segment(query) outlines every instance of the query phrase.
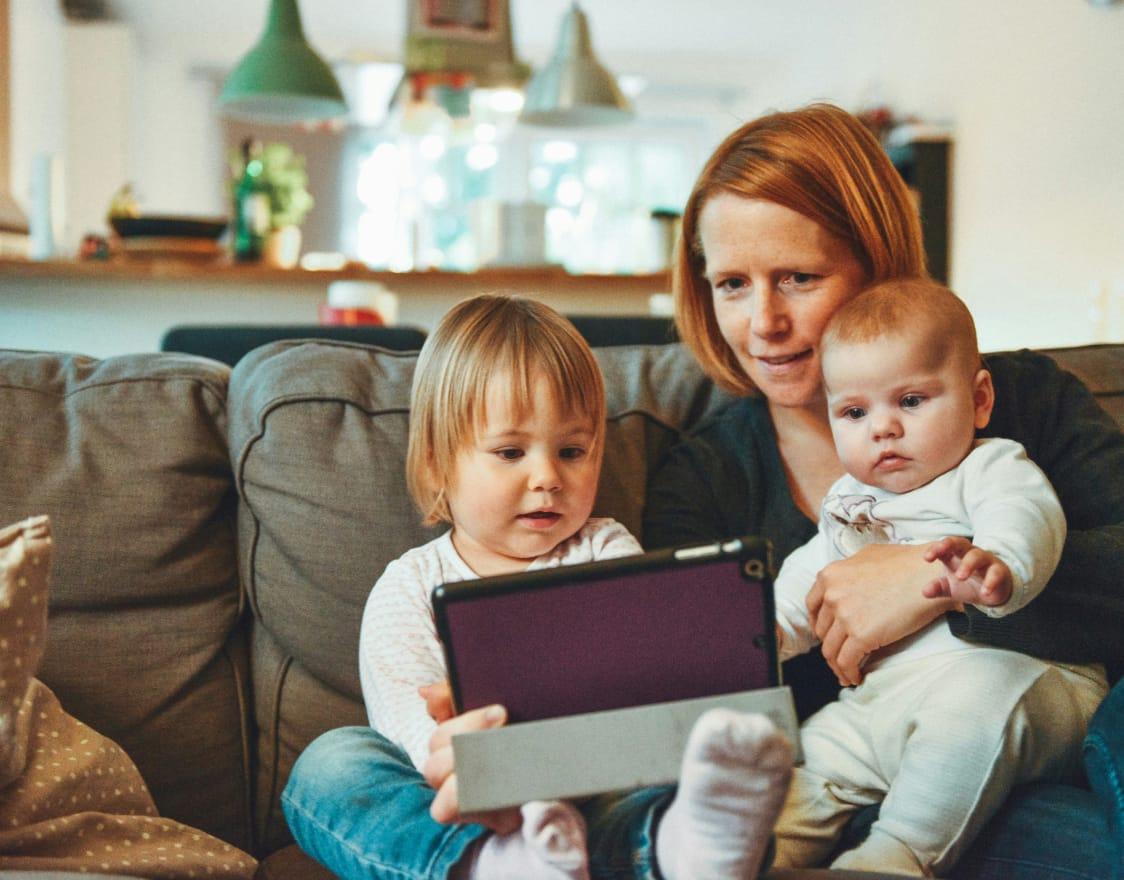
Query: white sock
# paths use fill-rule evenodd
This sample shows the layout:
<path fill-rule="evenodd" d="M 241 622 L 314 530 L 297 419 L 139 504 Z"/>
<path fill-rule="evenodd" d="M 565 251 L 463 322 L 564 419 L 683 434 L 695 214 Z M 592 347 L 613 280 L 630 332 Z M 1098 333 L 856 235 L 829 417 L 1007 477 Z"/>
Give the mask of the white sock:
<path fill-rule="evenodd" d="M 571 804 L 560 801 L 535 801 L 522 806 L 523 824 L 519 830 L 505 835 L 492 835 L 486 838 L 476 854 L 466 876 L 475 880 L 589 880 L 585 822 L 580 813 Z"/>
<path fill-rule="evenodd" d="M 790 743 L 764 715 L 742 713 L 727 709 L 712 709 L 700 717 L 692 730 L 685 749 L 677 794 L 657 828 L 657 857 L 662 873 L 670 880 L 737 880 L 756 877 L 771 838 L 774 823 L 783 805 L 791 775 L 793 759 Z"/>

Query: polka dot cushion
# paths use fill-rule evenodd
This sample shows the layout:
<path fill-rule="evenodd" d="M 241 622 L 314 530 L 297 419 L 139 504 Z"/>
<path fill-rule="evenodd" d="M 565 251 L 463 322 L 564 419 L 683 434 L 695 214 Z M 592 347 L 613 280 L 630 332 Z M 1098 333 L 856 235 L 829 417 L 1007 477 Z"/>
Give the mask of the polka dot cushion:
<path fill-rule="evenodd" d="M 0 530 L 0 870 L 72 871 L 163 878 L 249 878 L 256 868 L 253 859 L 230 845 L 180 823 L 157 816 L 151 796 L 131 759 L 113 742 L 66 713 L 50 689 L 34 678 L 42 655 L 47 619 L 47 599 L 51 549 L 50 525 L 47 517 L 36 517 Z"/>

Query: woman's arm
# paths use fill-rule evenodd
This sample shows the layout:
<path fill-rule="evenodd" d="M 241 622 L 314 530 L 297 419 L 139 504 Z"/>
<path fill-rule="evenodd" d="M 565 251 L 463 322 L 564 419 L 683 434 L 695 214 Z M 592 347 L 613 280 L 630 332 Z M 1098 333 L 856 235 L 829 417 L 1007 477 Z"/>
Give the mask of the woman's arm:
<path fill-rule="evenodd" d="M 806 601 L 815 633 L 822 640 L 821 652 L 842 685 L 855 685 L 863 680 L 862 666 L 868 654 L 915 633 L 943 614 L 960 606 L 949 598 L 926 598 L 922 590 L 942 569 L 941 563 L 925 561 L 928 544 L 914 545 L 870 544 L 848 558 L 831 563 L 820 571 Z"/>

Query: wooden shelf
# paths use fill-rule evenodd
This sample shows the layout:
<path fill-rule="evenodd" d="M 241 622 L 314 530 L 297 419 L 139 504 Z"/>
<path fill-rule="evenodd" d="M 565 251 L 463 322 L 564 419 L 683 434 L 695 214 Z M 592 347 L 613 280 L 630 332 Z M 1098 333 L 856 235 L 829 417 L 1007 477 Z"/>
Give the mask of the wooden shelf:
<path fill-rule="evenodd" d="M 266 284 L 270 283 L 307 285 L 342 280 L 363 280 L 379 282 L 393 288 L 422 288 L 427 287 L 516 289 L 538 287 L 584 289 L 601 284 L 657 291 L 671 289 L 668 273 L 633 275 L 573 275 L 558 267 L 519 267 L 487 268 L 472 272 L 425 271 L 400 273 L 373 270 L 360 266 L 328 271 L 295 269 L 287 270 L 224 261 L 202 262 L 160 259 L 115 259 L 107 261 L 85 261 L 63 260 L 39 261 L 0 259 L 0 276 L 57 280 L 71 282 L 110 280 L 135 281 L 155 280 L 185 282 L 196 280 L 208 282 Z"/>

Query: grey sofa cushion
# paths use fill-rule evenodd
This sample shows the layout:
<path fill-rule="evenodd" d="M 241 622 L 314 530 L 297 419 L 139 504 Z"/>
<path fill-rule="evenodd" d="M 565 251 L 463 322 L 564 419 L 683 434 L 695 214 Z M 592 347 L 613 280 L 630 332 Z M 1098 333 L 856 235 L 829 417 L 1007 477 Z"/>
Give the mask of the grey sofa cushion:
<path fill-rule="evenodd" d="M 1049 355 L 1062 367 L 1075 375 L 1092 391 L 1098 402 L 1120 425 L 1124 426 L 1124 346 L 1117 344 L 1102 344 L 1069 348 L 1043 349 L 1043 353 Z"/>
<path fill-rule="evenodd" d="M 46 652 L 40 676 L 71 714 L 118 742 L 137 763 L 162 814 L 212 832 L 246 849 L 249 845 L 248 757 L 237 629 L 240 612 L 236 565 L 233 492 L 225 440 L 226 369 L 199 359 L 164 355 L 138 355 L 98 361 L 83 357 L 0 351 L 0 523 L 43 512 L 52 518 L 55 548 Z"/>
<path fill-rule="evenodd" d="M 358 679 L 357 646 L 362 609 L 372 584 L 391 560 L 440 533 L 423 527 L 407 493 L 404 472 L 409 396 L 415 356 L 339 342 L 279 342 L 254 351 L 234 369 L 230 392 L 230 450 L 241 503 L 239 517 L 242 575 L 256 620 L 252 664 L 260 763 L 257 784 L 259 833 L 266 853 L 288 841 L 277 799 L 297 755 L 312 738 L 331 727 L 365 722 Z M 607 453 L 596 510 L 639 529 L 647 472 L 687 426 L 723 402 L 680 346 L 606 348 L 597 352 L 609 389 Z"/>

